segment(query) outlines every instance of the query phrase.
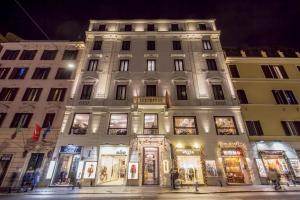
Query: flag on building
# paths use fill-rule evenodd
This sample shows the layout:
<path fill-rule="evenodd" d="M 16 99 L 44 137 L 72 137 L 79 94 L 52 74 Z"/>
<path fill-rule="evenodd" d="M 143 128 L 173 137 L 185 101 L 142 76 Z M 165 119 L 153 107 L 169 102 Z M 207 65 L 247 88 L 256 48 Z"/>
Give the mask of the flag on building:
<path fill-rule="evenodd" d="M 45 128 L 42 136 L 42 140 L 46 140 L 45 139 L 47 135 L 51 130 L 51 125 L 49 121 L 47 128 L 46 129 Z"/>
<path fill-rule="evenodd" d="M 16 128 L 14 133 L 11 135 L 11 139 L 15 139 L 17 135 L 17 133 L 21 131 L 21 124 L 19 123 Z"/>
<path fill-rule="evenodd" d="M 32 138 L 34 141 L 38 141 L 41 133 L 42 128 L 37 124 L 35 124 L 35 128 L 33 133 Z"/>

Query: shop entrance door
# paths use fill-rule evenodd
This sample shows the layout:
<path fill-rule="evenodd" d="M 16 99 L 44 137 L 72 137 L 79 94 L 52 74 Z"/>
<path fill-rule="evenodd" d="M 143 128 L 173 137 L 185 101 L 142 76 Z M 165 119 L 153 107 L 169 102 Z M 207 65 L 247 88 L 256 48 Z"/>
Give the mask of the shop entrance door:
<path fill-rule="evenodd" d="M 225 167 L 225 171 L 227 179 L 227 183 L 231 184 L 238 183 L 245 183 L 245 178 L 242 170 L 241 163 L 241 158 L 237 156 L 232 156 L 230 157 L 225 157 L 223 158 Z"/>
<path fill-rule="evenodd" d="M 32 153 L 29 161 L 27 167 L 26 171 L 23 178 L 23 184 L 30 184 L 33 177 L 34 172 L 39 169 L 41 168 L 44 156 L 44 153 Z"/>
<path fill-rule="evenodd" d="M 143 184 L 146 185 L 158 185 L 159 183 L 159 162 L 158 158 L 159 152 L 158 147 L 145 147 L 143 152 Z"/>

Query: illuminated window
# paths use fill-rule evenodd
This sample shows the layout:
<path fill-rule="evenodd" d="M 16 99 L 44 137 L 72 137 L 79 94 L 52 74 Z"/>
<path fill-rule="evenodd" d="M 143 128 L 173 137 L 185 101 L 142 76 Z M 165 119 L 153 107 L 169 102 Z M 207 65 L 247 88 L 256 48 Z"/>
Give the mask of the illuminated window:
<path fill-rule="evenodd" d="M 147 60 L 147 71 L 156 71 L 156 60 L 152 59 L 148 59 L 150 60 Z"/>
<path fill-rule="evenodd" d="M 108 133 L 110 135 L 127 135 L 127 122 L 128 114 L 112 114 L 111 113 L 110 118 Z"/>
<path fill-rule="evenodd" d="M 262 65 L 261 67 L 263 72 L 265 76 L 265 78 L 280 79 L 288 79 L 288 76 L 283 66 L 279 65 L 278 66 L 274 65 L 276 66 L 270 65 Z"/>
<path fill-rule="evenodd" d="M 145 114 L 144 117 L 144 134 L 152 134 L 150 135 L 158 134 L 158 115 L 156 114 Z"/>
<path fill-rule="evenodd" d="M 236 124 L 234 118 L 235 117 L 214 117 L 217 133 L 219 135 L 238 135 L 238 130 L 237 132 Z"/>
<path fill-rule="evenodd" d="M 128 71 L 129 64 L 129 60 L 120 60 L 119 71 Z"/>
<path fill-rule="evenodd" d="M 82 135 L 86 134 L 87 132 L 89 122 L 89 118 L 90 114 L 75 114 L 74 117 L 73 122 L 71 127 L 70 132 L 69 134 Z"/>
<path fill-rule="evenodd" d="M 174 134 L 177 135 L 196 135 L 197 133 L 196 117 L 192 116 L 193 117 L 189 117 L 183 116 L 185 117 L 174 116 L 173 121 L 174 119 Z"/>
<path fill-rule="evenodd" d="M 212 50 L 212 46 L 210 40 L 203 40 L 202 43 L 204 51 L 205 50 Z"/>
<path fill-rule="evenodd" d="M 174 61 L 175 71 L 184 71 L 184 66 L 183 59 L 175 59 Z"/>

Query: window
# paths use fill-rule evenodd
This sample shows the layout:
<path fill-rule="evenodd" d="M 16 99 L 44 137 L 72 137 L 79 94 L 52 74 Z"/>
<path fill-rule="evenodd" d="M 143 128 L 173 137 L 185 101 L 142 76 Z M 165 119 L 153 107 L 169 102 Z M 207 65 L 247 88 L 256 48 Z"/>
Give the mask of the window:
<path fill-rule="evenodd" d="M 124 31 L 128 32 L 132 31 L 132 25 L 130 24 L 125 24 L 124 29 Z"/>
<path fill-rule="evenodd" d="M 33 60 L 37 52 L 37 50 L 23 50 L 23 51 L 19 59 L 22 60 Z"/>
<path fill-rule="evenodd" d="M 215 59 L 206 59 L 207 67 L 209 71 L 214 71 L 218 70 L 217 67 L 217 65 Z"/>
<path fill-rule="evenodd" d="M 9 77 L 9 79 L 24 79 L 28 70 L 28 68 L 26 67 L 16 67 L 18 68 L 14 68 L 11 73 Z"/>
<path fill-rule="evenodd" d="M 177 24 L 171 24 L 171 31 L 179 31 L 179 25 Z"/>
<path fill-rule="evenodd" d="M 155 50 L 155 41 L 147 41 L 147 50 Z"/>
<path fill-rule="evenodd" d="M 56 79 L 70 79 L 72 74 L 72 70 L 65 68 L 58 68 L 55 78 Z"/>
<path fill-rule="evenodd" d="M 71 126 L 69 134 L 80 135 L 84 135 L 86 134 L 88 129 L 89 119 L 90 114 L 80 114 L 76 113 L 74 116 L 73 123 L 72 121 L 72 126 Z"/>
<path fill-rule="evenodd" d="M 23 96 L 22 101 L 38 101 L 42 92 L 42 88 L 27 88 Z"/>
<path fill-rule="evenodd" d="M 262 57 L 262 54 L 260 49 L 244 49 L 244 51 L 247 57 Z"/>
<path fill-rule="evenodd" d="M 80 99 L 83 100 L 87 100 L 91 99 L 91 97 L 93 89 L 93 85 L 83 85 L 83 86 Z"/>
<path fill-rule="evenodd" d="M 116 100 L 126 100 L 126 90 L 127 86 L 125 85 L 117 85 L 116 98 Z"/>
<path fill-rule="evenodd" d="M 14 101 L 15 98 L 19 89 L 20 88 L 2 88 L 1 92 L 0 93 L 0 101 Z"/>
<path fill-rule="evenodd" d="M 264 49 L 265 53 L 266 53 L 267 57 L 280 57 L 280 56 L 277 50 L 275 49 Z"/>
<path fill-rule="evenodd" d="M 55 116 L 55 113 L 46 113 L 43 123 L 42 128 L 48 128 L 46 127 L 52 126 Z"/>
<path fill-rule="evenodd" d="M 260 121 L 246 121 L 246 125 L 250 136 L 261 136 L 263 135 L 263 131 L 261 126 Z"/>
<path fill-rule="evenodd" d="M 281 79 L 288 79 L 288 76 L 283 66 L 279 65 L 279 66 L 266 65 L 262 65 L 261 67 L 266 78 Z"/>
<path fill-rule="evenodd" d="M 144 117 L 144 134 L 149 135 L 149 134 L 152 135 L 159 134 L 158 129 L 158 115 L 156 114 L 145 114 Z"/>
<path fill-rule="evenodd" d="M 0 79 L 5 79 L 8 74 L 10 70 L 10 68 L 2 68 L 4 67 L 0 68 Z"/>
<path fill-rule="evenodd" d="M 282 126 L 286 135 L 289 136 L 300 136 L 300 121 L 281 121 Z"/>
<path fill-rule="evenodd" d="M 15 113 L 15 114 L 12 121 L 10 125 L 10 128 L 18 128 L 16 127 L 24 128 L 28 128 L 30 122 L 33 115 L 32 113 Z"/>
<path fill-rule="evenodd" d="M 235 65 L 229 65 L 229 68 L 231 75 L 232 78 L 240 78 L 239 72 L 237 66 Z"/>
<path fill-rule="evenodd" d="M 181 41 L 172 41 L 173 45 L 173 50 L 181 50 Z"/>
<path fill-rule="evenodd" d="M 199 30 L 207 30 L 207 28 L 206 24 L 202 23 L 200 24 L 199 25 Z"/>
<path fill-rule="evenodd" d="M 37 67 L 34 72 L 32 76 L 32 79 L 47 79 L 48 76 L 50 71 L 50 68 L 43 68 Z"/>
<path fill-rule="evenodd" d="M 94 41 L 93 48 L 93 50 L 101 50 L 102 46 L 102 41 Z"/>
<path fill-rule="evenodd" d="M 47 101 L 60 101 L 60 102 L 64 101 L 65 94 L 67 90 L 67 88 L 51 88 L 48 96 Z"/>
<path fill-rule="evenodd" d="M 277 104 L 298 104 L 298 103 L 292 91 L 290 90 L 272 90 L 272 92 Z"/>
<path fill-rule="evenodd" d="M 146 85 L 146 96 L 148 97 L 151 96 L 149 97 L 153 96 L 156 96 L 156 85 Z"/>
<path fill-rule="evenodd" d="M 106 25 L 104 24 L 100 24 L 98 28 L 98 31 L 105 31 L 106 29 Z"/>
<path fill-rule="evenodd" d="M 203 47 L 203 49 L 206 50 L 212 50 L 212 48 L 210 40 L 204 40 L 202 41 Z"/>
<path fill-rule="evenodd" d="M 78 54 L 78 50 L 65 50 L 62 58 L 64 60 L 76 60 Z"/>
<path fill-rule="evenodd" d="M 0 59 L 5 60 L 15 60 L 18 56 L 20 52 L 20 50 L 6 50 L 2 56 L 2 58 Z"/>
<path fill-rule="evenodd" d="M 127 135 L 127 124 L 128 114 L 111 114 L 110 117 L 109 127 L 108 131 L 108 135 Z"/>
<path fill-rule="evenodd" d="M 55 60 L 58 50 L 44 50 L 42 55 L 40 59 L 43 60 Z"/>
<path fill-rule="evenodd" d="M 216 100 L 225 100 L 224 94 L 222 88 L 222 86 L 220 85 L 212 85 L 212 88 L 215 101 Z"/>
<path fill-rule="evenodd" d="M 130 50 L 130 46 L 131 42 L 129 41 L 123 41 L 122 44 L 122 50 Z"/>
<path fill-rule="evenodd" d="M 1 127 L 5 118 L 7 114 L 8 113 L 0 113 L 0 127 Z"/>
<path fill-rule="evenodd" d="M 156 71 L 156 60 L 152 59 L 148 59 L 147 62 L 147 71 Z"/>
<path fill-rule="evenodd" d="M 120 60 L 119 71 L 128 71 L 129 65 L 129 60 Z"/>
<path fill-rule="evenodd" d="M 297 69 L 300 73 L 300 66 L 297 66 Z"/>
<path fill-rule="evenodd" d="M 187 100 L 187 92 L 186 85 L 176 85 L 177 95 L 177 99 L 180 100 Z"/>
<path fill-rule="evenodd" d="M 234 118 L 235 117 L 214 117 L 217 133 L 219 135 L 238 135 L 238 130 L 237 132 L 236 124 Z"/>
<path fill-rule="evenodd" d="M 155 25 L 153 24 L 148 24 L 147 27 L 147 31 L 155 31 Z"/>
<path fill-rule="evenodd" d="M 246 94 L 244 90 L 240 89 L 241 90 L 237 90 L 237 94 L 240 104 L 248 104 L 248 100 Z"/>
<path fill-rule="evenodd" d="M 184 66 L 183 59 L 175 59 L 174 61 L 175 71 L 184 71 Z"/>
<path fill-rule="evenodd" d="M 174 130 L 174 134 L 177 135 L 197 135 L 197 130 L 196 117 L 192 116 L 193 117 L 181 116 L 174 116 L 173 118 Z"/>
<path fill-rule="evenodd" d="M 100 62 L 96 59 L 90 59 L 88 63 L 87 70 L 88 71 L 97 71 L 98 69 L 98 62 Z"/>

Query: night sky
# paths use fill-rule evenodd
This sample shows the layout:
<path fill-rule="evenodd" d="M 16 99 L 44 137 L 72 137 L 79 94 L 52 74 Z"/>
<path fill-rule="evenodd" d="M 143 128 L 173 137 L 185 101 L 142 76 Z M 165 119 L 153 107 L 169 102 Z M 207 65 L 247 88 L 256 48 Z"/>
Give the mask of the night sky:
<path fill-rule="evenodd" d="M 222 31 L 221 41 L 224 47 L 285 47 L 300 48 L 300 0 L 209 0 L 205 1 L 201 0 L 145 0 L 72 0 L 18 0 L 49 36 L 51 39 L 80 40 L 84 40 L 84 32 L 87 28 L 89 19 L 159 19 L 157 18 L 171 19 L 202 18 L 200 19 L 216 18 L 217 27 Z M 25 39 L 37 39 L 42 40 L 46 39 L 30 20 L 22 11 L 13 0 L 1 0 L 0 25 L 0 33 L 4 34 L 9 31 L 14 33 Z"/>

